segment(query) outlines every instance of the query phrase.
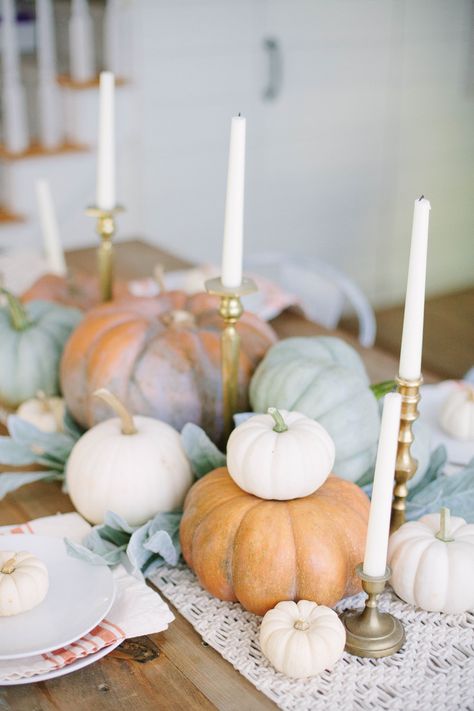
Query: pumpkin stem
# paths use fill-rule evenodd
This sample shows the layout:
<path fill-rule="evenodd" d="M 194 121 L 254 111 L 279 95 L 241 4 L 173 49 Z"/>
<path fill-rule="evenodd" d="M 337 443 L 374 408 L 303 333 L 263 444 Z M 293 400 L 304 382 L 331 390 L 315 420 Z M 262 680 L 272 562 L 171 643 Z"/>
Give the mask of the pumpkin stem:
<path fill-rule="evenodd" d="M 310 626 L 308 622 L 304 620 L 299 619 L 295 621 L 294 625 L 294 629 L 301 631 L 306 631 Z"/>
<path fill-rule="evenodd" d="M 11 321 L 15 330 L 20 331 L 27 329 L 31 323 L 24 307 L 16 297 L 11 292 L 0 286 L 0 293 L 6 297 Z"/>
<path fill-rule="evenodd" d="M 121 421 L 121 430 L 123 435 L 132 435 L 137 433 L 133 418 L 131 414 L 117 396 L 112 393 L 105 388 L 102 388 L 95 391 L 93 395 L 101 399 L 108 404 L 119 417 Z"/>
<path fill-rule="evenodd" d="M 13 557 L 7 560 L 3 565 L 0 571 L 0 573 L 5 574 L 11 574 L 15 571 L 16 567 L 16 556 L 13 556 Z"/>
<path fill-rule="evenodd" d="M 442 507 L 440 513 L 440 529 L 436 535 L 436 538 L 444 542 L 449 542 L 454 540 L 450 535 L 450 510 L 446 507 Z"/>
<path fill-rule="evenodd" d="M 271 415 L 275 422 L 275 426 L 272 428 L 274 432 L 281 433 L 289 430 L 286 424 L 282 415 L 277 408 L 269 407 L 267 413 Z"/>
<path fill-rule="evenodd" d="M 158 286 L 160 293 L 164 294 L 167 290 L 165 285 L 164 274 L 164 269 L 162 264 L 158 263 L 154 268 L 153 272 L 153 276 L 154 280 Z"/>

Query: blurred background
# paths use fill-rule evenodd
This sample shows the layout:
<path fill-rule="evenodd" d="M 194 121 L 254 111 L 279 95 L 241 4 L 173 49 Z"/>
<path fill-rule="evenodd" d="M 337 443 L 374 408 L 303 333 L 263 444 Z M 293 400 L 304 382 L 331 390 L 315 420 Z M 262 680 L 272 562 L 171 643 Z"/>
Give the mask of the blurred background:
<path fill-rule="evenodd" d="M 59 82 L 61 141 L 47 149 L 36 144 L 15 155 L 5 145 L 0 157 L 1 249 L 40 244 L 33 184 L 38 177 L 49 179 L 56 204 L 62 239 L 66 248 L 97 244 L 93 223 L 82 214 L 85 206 L 94 202 L 98 97 L 97 71 L 111 68 L 120 80 L 117 95 L 117 130 L 118 198 L 128 211 L 120 218 L 118 239 L 142 237 L 192 261 L 219 262 L 222 238 L 230 117 L 239 112 L 247 117 L 245 255 L 268 251 L 319 259 L 336 268 L 361 288 L 378 314 L 381 345 L 399 347 L 400 305 L 404 299 L 414 198 L 422 193 L 432 201 L 427 292 L 434 300 L 449 293 L 450 323 L 456 318 L 472 333 L 474 241 L 472 198 L 474 183 L 474 0 L 157 0 L 57 1 L 53 4 L 55 36 L 51 39 Z M 38 88 L 41 78 L 38 66 L 35 2 L 16 2 L 16 21 L 21 57 L 21 82 L 26 94 L 29 139 L 34 142 L 38 132 Z M 89 17 L 92 41 L 90 76 L 78 74 L 71 55 L 71 17 Z M 444 328 L 439 310 L 434 314 L 435 330 Z M 349 315 L 344 326 L 353 326 Z"/>

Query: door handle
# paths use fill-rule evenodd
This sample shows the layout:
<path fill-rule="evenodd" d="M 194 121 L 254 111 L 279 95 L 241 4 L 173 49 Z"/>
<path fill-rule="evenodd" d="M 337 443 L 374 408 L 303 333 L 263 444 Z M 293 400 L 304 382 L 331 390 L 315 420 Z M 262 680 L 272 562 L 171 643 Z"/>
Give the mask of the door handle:
<path fill-rule="evenodd" d="M 276 100 L 281 92 L 283 81 L 283 61 L 280 41 L 273 37 L 266 37 L 263 42 L 263 46 L 268 58 L 268 82 L 262 93 L 262 97 L 264 101 L 272 101 Z"/>

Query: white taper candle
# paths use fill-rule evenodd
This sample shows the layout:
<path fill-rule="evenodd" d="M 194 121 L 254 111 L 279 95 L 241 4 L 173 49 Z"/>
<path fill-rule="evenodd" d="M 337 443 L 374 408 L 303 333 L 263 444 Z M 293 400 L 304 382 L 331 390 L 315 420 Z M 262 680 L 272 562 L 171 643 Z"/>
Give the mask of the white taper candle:
<path fill-rule="evenodd" d="M 417 380 L 421 374 L 424 310 L 429 218 L 429 214 L 431 207 L 429 201 L 422 196 L 415 201 L 411 242 L 406 295 L 402 337 L 399 370 L 400 377 L 407 380 Z"/>
<path fill-rule="evenodd" d="M 377 453 L 365 551 L 363 571 L 366 575 L 377 577 L 383 576 L 386 568 L 387 553 L 396 459 L 401 407 L 401 395 L 397 393 L 389 393 L 384 397 L 380 434 Z"/>
<path fill-rule="evenodd" d="M 232 118 L 231 127 L 226 197 L 221 279 L 224 286 L 229 288 L 240 287 L 242 279 L 243 240 L 244 195 L 245 169 L 246 118 L 239 116 Z"/>
<path fill-rule="evenodd" d="M 58 226 L 56 214 L 49 184 L 45 179 L 36 180 L 36 191 L 40 225 L 45 254 L 50 272 L 58 275 L 63 276 L 67 273 L 67 269 Z"/>
<path fill-rule="evenodd" d="M 108 210 L 115 208 L 115 131 L 114 108 L 114 75 L 110 72 L 101 72 L 100 77 L 99 131 L 98 136 L 97 183 L 96 205 L 101 209 Z"/>

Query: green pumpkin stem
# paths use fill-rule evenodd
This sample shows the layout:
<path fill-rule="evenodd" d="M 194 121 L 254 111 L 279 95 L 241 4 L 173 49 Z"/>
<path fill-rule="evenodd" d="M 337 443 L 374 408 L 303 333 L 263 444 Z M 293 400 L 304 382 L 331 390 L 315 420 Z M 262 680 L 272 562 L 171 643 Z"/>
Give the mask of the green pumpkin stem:
<path fill-rule="evenodd" d="M 102 388 L 95 391 L 93 395 L 101 399 L 109 405 L 121 420 L 121 430 L 123 435 L 132 435 L 138 433 L 132 416 L 125 406 L 118 397 L 105 388 Z"/>
<path fill-rule="evenodd" d="M 436 535 L 436 538 L 444 542 L 449 542 L 454 540 L 450 535 L 450 510 L 446 507 L 442 507 L 440 513 L 440 529 Z"/>
<path fill-rule="evenodd" d="M 286 424 L 282 415 L 277 408 L 269 407 L 267 413 L 271 415 L 275 422 L 275 426 L 273 427 L 273 431 L 279 433 L 285 432 L 289 429 Z"/>
<path fill-rule="evenodd" d="M 15 330 L 20 331 L 27 329 L 31 324 L 26 311 L 24 307 L 18 299 L 10 292 L 4 288 L 0 286 L 0 293 L 6 297 L 11 321 Z"/>
<path fill-rule="evenodd" d="M 376 399 L 379 400 L 385 396 L 388 393 L 394 390 L 396 386 L 396 382 L 393 380 L 383 381 L 378 383 L 372 384 L 370 387 Z"/>

